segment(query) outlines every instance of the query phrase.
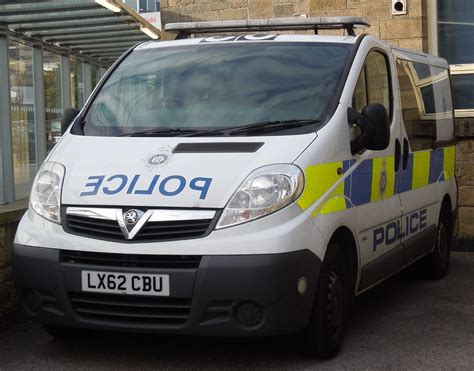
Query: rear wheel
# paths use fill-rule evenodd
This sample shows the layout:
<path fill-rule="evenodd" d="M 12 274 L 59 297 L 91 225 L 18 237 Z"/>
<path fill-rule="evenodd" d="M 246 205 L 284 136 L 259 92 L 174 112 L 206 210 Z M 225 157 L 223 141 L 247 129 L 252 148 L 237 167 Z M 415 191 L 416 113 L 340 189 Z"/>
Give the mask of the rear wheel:
<path fill-rule="evenodd" d="M 452 237 L 451 219 L 449 211 L 445 208 L 444 208 L 441 213 L 438 224 L 435 244 L 433 252 L 428 255 L 421 260 L 421 266 L 425 271 L 428 278 L 435 279 L 440 279 L 446 276 L 449 268 Z"/>
<path fill-rule="evenodd" d="M 352 292 L 351 291 L 350 277 L 348 263 L 341 247 L 337 244 L 330 244 L 324 261 L 322 265 L 315 295 L 310 323 L 306 331 L 306 352 L 309 356 L 317 358 L 330 358 L 335 356 L 339 351 L 343 343 L 344 338 L 347 325 Z"/>

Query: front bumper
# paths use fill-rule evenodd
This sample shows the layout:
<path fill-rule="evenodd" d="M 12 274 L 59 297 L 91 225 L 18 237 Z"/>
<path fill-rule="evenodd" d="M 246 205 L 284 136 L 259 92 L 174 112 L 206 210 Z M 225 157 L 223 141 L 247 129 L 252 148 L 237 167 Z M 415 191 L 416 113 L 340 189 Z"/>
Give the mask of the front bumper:
<path fill-rule="evenodd" d="M 196 267 L 131 267 L 121 263 L 102 265 L 96 261 L 66 260 L 61 250 L 15 244 L 13 254 L 13 273 L 20 301 L 28 314 L 44 323 L 82 328 L 191 335 L 222 336 L 260 336 L 295 332 L 305 328 L 309 321 L 317 279 L 321 262 L 315 254 L 307 250 L 276 254 L 252 255 L 221 255 L 203 256 Z M 165 298 L 81 293 L 81 273 L 82 269 L 112 272 L 170 274 L 170 297 Z M 307 279 L 307 289 L 304 295 L 298 294 L 297 286 L 301 276 Z M 178 312 L 180 320 L 172 320 Z M 257 325 L 251 321 L 260 318 Z"/>

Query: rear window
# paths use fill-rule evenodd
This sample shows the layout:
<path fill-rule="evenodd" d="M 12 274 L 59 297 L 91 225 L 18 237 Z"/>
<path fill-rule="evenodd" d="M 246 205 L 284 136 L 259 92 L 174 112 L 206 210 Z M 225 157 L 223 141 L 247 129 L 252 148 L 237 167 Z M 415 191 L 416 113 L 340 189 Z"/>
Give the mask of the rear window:
<path fill-rule="evenodd" d="M 416 151 L 433 148 L 437 144 L 452 140 L 454 136 L 454 128 L 453 107 L 451 93 L 451 88 L 448 70 L 434 66 L 405 60 L 397 59 L 397 70 L 400 88 L 401 104 L 403 120 L 411 149 Z"/>
<path fill-rule="evenodd" d="M 155 128 L 212 129 L 235 127 L 265 121 L 311 119 L 320 119 L 332 100 L 336 98 L 336 91 L 353 45 L 321 43 L 253 43 L 225 44 L 205 44 L 189 46 L 159 48 L 135 51 L 122 62 L 105 83 L 92 103 L 85 118 L 84 135 L 116 136 Z"/>

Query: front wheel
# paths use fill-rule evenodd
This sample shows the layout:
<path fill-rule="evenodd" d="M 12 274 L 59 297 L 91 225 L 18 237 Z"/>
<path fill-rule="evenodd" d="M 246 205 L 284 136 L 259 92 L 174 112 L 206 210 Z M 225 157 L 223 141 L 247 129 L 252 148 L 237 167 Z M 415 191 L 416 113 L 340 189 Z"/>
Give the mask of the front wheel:
<path fill-rule="evenodd" d="M 320 271 L 310 322 L 305 334 L 306 340 L 306 354 L 315 358 L 332 358 L 338 353 L 342 346 L 348 321 L 351 298 L 354 294 L 351 290 L 350 278 L 348 263 L 341 247 L 336 244 L 330 244 Z"/>

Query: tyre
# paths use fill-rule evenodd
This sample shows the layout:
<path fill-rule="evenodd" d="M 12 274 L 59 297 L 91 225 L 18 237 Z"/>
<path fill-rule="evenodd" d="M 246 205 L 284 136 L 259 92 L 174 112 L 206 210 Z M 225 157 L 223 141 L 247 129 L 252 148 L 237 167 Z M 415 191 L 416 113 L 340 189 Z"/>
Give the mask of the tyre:
<path fill-rule="evenodd" d="M 443 207 L 439 220 L 436 235 L 434 250 L 420 261 L 420 264 L 427 278 L 432 279 L 440 279 L 445 277 L 449 269 L 452 238 L 452 233 L 450 211 Z"/>
<path fill-rule="evenodd" d="M 85 333 L 84 330 L 79 329 L 75 328 L 59 326 L 54 325 L 46 324 L 43 323 L 42 325 L 46 332 L 51 336 L 58 339 L 65 340 L 71 340 L 82 337 Z"/>
<path fill-rule="evenodd" d="M 351 277 L 349 273 L 350 269 L 346 258 L 341 247 L 337 244 L 331 243 L 328 247 L 327 253 L 322 265 L 316 289 L 310 322 L 305 334 L 305 346 L 307 355 L 314 358 L 321 358 L 326 359 L 334 357 L 338 353 L 342 346 L 348 322 L 350 304 L 354 295 L 351 291 Z"/>

